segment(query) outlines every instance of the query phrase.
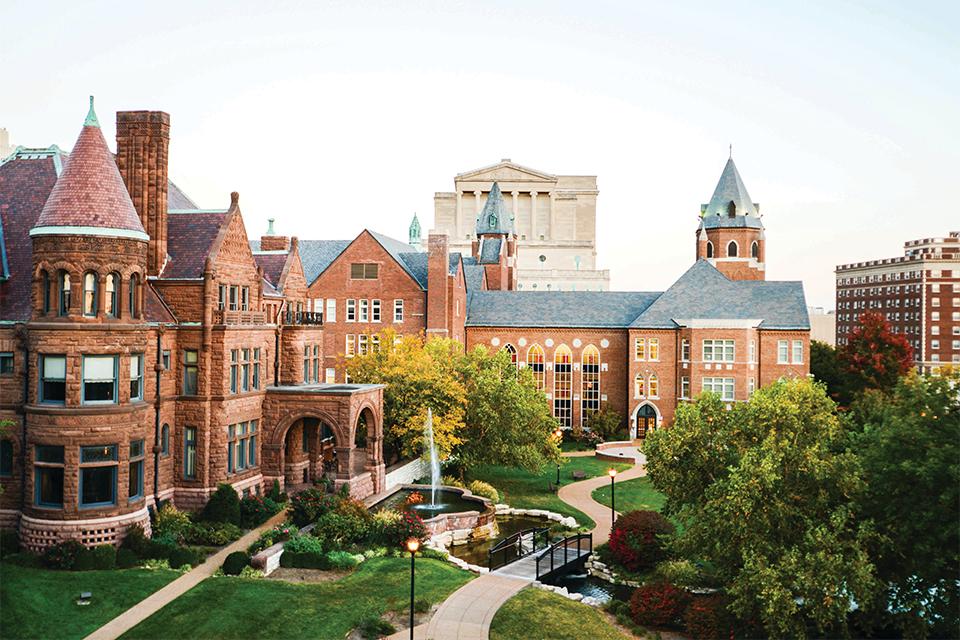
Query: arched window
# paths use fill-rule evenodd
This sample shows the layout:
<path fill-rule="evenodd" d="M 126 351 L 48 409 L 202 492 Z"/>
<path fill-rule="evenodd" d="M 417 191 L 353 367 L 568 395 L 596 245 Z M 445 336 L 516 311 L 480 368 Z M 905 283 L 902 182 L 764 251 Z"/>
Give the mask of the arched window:
<path fill-rule="evenodd" d="M 106 307 L 105 312 L 108 317 L 119 317 L 118 296 L 118 287 L 120 280 L 119 274 L 111 273 L 106 276 L 105 285 L 105 299 Z"/>
<path fill-rule="evenodd" d="M 92 317 L 97 315 L 98 290 L 98 276 L 96 272 L 88 272 L 84 274 L 83 283 L 83 315 Z"/>
<path fill-rule="evenodd" d="M 71 279 L 69 274 L 65 270 L 58 271 L 58 315 L 65 316 L 68 314 L 71 304 Z"/>
<path fill-rule="evenodd" d="M 636 398 L 640 398 L 645 396 L 645 379 L 642 373 L 638 373 L 635 377 L 634 385 L 635 395 Z"/>
<path fill-rule="evenodd" d="M 709 258 L 713 258 L 714 256 L 714 251 L 712 242 L 708 241 L 707 243 L 706 252 L 706 257 Z"/>
<path fill-rule="evenodd" d="M 529 348 L 527 355 L 527 363 L 533 375 L 537 388 L 542 391 L 545 387 L 544 358 L 544 351 L 539 345 L 535 344 Z"/>
<path fill-rule="evenodd" d="M 751 256 L 755 259 L 759 259 L 759 245 L 757 241 L 754 241 L 751 246 Z"/>
<path fill-rule="evenodd" d="M 502 348 L 509 353 L 512 365 L 513 364 L 516 368 L 518 364 L 518 356 L 516 348 L 512 344 L 508 343 Z"/>
<path fill-rule="evenodd" d="M 738 244 L 734 241 L 730 241 L 727 246 L 727 257 L 738 257 Z"/>
<path fill-rule="evenodd" d="M 562 427 L 572 427 L 572 353 L 566 345 L 562 344 L 555 350 L 554 361 L 554 415 Z"/>
<path fill-rule="evenodd" d="M 648 391 L 649 397 L 654 398 L 659 397 L 659 383 L 658 378 L 656 374 L 651 374 L 648 381 Z"/>
<path fill-rule="evenodd" d="M 41 274 L 41 306 L 43 314 L 49 314 L 51 307 L 50 301 L 51 289 L 51 284 L 49 272 L 43 271 Z"/>
<path fill-rule="evenodd" d="M 130 282 L 128 294 L 128 306 L 131 318 L 135 318 L 139 317 L 139 305 L 140 287 L 138 274 L 135 273 L 130 276 Z"/>
<path fill-rule="evenodd" d="M 164 458 L 169 455 L 169 425 L 164 423 L 161 429 L 161 454 Z"/>
<path fill-rule="evenodd" d="M 585 425 L 592 414 L 600 410 L 600 353 L 594 345 L 588 345 L 583 351 L 581 359 L 581 379 L 582 383 L 581 400 L 581 425 Z"/>

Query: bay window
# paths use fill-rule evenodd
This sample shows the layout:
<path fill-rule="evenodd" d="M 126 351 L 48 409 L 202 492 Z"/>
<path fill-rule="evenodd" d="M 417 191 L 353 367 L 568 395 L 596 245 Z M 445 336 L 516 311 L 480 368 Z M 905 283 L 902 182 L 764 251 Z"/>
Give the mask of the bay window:
<path fill-rule="evenodd" d="M 83 379 L 82 402 L 86 404 L 117 403 L 117 356 L 97 356 L 83 356 L 83 367 L 82 371 Z"/>
<path fill-rule="evenodd" d="M 116 504 L 117 464 L 117 445 L 112 445 L 86 446 L 80 448 L 80 507 L 85 508 Z"/>

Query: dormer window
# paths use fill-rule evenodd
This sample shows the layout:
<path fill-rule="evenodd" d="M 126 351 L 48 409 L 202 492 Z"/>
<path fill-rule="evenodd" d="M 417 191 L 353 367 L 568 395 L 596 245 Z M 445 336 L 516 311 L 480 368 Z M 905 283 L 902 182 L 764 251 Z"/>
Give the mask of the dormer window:
<path fill-rule="evenodd" d="M 732 218 L 736 216 L 736 206 L 735 202 L 731 200 L 727 206 L 727 213 L 728 217 Z"/>

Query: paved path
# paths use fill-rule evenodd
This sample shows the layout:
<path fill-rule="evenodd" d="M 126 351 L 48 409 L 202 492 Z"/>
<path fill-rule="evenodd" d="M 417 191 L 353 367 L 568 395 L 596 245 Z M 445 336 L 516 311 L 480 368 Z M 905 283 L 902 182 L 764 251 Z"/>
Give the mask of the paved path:
<path fill-rule="evenodd" d="M 149 596 L 87 636 L 84 640 L 112 640 L 120 636 L 216 572 L 222 565 L 226 557 L 232 552 L 246 550 L 259 536 L 261 532 L 286 521 L 286 510 L 282 510 L 261 526 L 249 532 L 233 543 L 207 558 L 206 561 Z"/>
<path fill-rule="evenodd" d="M 594 548 L 608 540 L 610 529 L 612 525 L 610 508 L 593 500 L 591 495 L 594 490 L 610 483 L 609 477 L 605 475 L 561 486 L 557 496 L 566 503 L 578 509 L 586 514 L 597 523 L 592 532 Z M 645 472 L 644 460 L 641 453 L 641 463 L 617 474 L 616 483 L 644 476 Z"/>

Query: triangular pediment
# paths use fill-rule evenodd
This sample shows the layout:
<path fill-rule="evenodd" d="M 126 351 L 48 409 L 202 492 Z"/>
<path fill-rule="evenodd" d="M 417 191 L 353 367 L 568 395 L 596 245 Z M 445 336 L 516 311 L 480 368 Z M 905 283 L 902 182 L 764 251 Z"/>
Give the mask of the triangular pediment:
<path fill-rule="evenodd" d="M 557 176 L 538 171 L 515 163 L 502 161 L 496 164 L 456 175 L 456 181 L 481 182 L 518 182 L 533 181 L 542 182 L 557 182 Z"/>

